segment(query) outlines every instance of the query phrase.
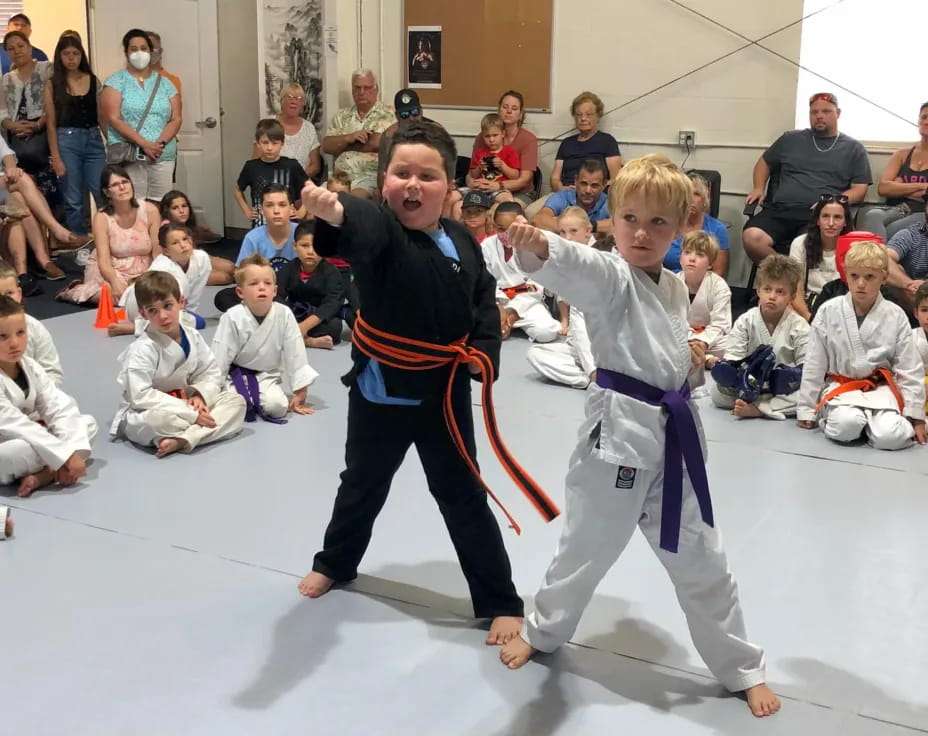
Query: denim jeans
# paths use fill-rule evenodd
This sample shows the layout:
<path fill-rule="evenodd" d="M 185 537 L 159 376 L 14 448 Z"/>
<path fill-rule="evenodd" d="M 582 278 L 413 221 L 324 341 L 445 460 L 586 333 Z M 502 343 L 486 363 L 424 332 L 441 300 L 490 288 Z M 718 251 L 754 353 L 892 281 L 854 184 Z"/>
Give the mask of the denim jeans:
<path fill-rule="evenodd" d="M 60 156 L 66 168 L 63 184 L 65 207 L 65 218 L 68 229 L 79 235 L 85 235 L 88 231 L 84 218 L 84 198 L 85 186 L 92 194 L 99 207 L 101 203 L 100 194 L 100 178 L 106 162 L 102 138 L 98 128 L 58 128 L 57 137 Z"/>

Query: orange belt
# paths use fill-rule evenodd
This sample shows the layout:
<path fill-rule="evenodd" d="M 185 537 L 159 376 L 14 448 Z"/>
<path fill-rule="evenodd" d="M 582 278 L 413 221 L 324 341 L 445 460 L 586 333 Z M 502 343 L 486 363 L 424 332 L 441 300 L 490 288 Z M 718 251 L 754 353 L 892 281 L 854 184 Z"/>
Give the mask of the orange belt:
<path fill-rule="evenodd" d="M 901 413 L 904 408 L 904 400 L 893 378 L 891 371 L 887 368 L 878 368 L 869 376 L 864 378 L 856 379 L 836 374 L 830 374 L 826 376 L 827 380 L 841 384 L 825 394 L 815 409 L 817 414 L 825 404 L 832 399 L 842 394 L 857 390 L 865 392 L 873 390 L 882 385 L 888 385 L 898 404 Z"/>
<path fill-rule="evenodd" d="M 170 396 L 186 401 L 187 397 L 185 391 L 182 389 L 177 389 L 165 392 Z"/>
<path fill-rule="evenodd" d="M 537 288 L 532 284 L 525 283 L 512 287 L 502 288 L 501 291 L 506 295 L 508 299 L 513 299 L 517 294 L 537 291 Z"/>
<path fill-rule="evenodd" d="M 352 335 L 354 345 L 367 356 L 393 368 L 416 371 L 431 370 L 450 365 L 451 371 L 444 397 L 443 407 L 446 424 L 457 449 L 480 484 L 501 510 L 518 535 L 521 531 L 519 525 L 483 480 L 475 461 L 469 454 L 455 418 L 452 405 L 453 384 L 457 369 L 463 364 L 477 365 L 482 379 L 482 401 L 485 424 L 491 445 L 499 461 L 514 482 L 532 503 L 546 521 L 551 521 L 559 515 L 560 511 L 540 487 L 513 458 L 503 443 L 497 426 L 492 398 L 493 366 L 487 355 L 466 343 L 467 336 L 447 345 L 436 344 L 410 339 L 380 331 L 366 323 L 358 313 Z"/>

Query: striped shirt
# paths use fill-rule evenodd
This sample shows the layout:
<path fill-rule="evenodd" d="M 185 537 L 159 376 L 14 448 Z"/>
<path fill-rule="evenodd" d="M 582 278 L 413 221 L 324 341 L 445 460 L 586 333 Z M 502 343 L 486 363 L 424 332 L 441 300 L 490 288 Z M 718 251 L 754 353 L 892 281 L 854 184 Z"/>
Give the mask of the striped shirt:
<path fill-rule="evenodd" d="M 897 232 L 890 240 L 887 246 L 898 254 L 900 265 L 909 277 L 916 280 L 928 278 L 928 224 L 916 224 Z"/>

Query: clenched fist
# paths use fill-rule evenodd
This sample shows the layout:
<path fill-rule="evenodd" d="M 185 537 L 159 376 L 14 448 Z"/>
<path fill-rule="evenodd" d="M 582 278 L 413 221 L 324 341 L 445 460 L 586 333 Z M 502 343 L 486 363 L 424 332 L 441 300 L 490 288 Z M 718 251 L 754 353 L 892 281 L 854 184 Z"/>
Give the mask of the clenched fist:
<path fill-rule="evenodd" d="M 322 220 L 335 227 L 340 227 L 344 220 L 344 210 L 338 198 L 337 193 L 329 191 L 325 188 L 316 186 L 312 181 L 307 181 L 302 190 L 302 202 L 305 209 L 307 219 L 314 217 Z"/>

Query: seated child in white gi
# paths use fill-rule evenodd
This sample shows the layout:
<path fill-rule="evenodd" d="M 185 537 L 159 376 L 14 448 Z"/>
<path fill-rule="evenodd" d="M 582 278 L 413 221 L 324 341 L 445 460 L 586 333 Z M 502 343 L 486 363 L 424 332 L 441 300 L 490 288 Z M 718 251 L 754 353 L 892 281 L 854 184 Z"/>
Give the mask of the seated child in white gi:
<path fill-rule="evenodd" d="M 61 387 L 63 380 L 63 374 L 58 352 L 51 335 L 41 321 L 25 313 L 28 340 L 25 355 L 38 363 L 56 386 Z M 23 294 L 14 268 L 0 259 L 0 295 L 8 296 L 18 303 L 23 304 Z"/>
<path fill-rule="evenodd" d="M 481 245 L 487 269 L 497 282 L 496 299 L 500 312 L 502 336 L 504 340 L 509 337 L 513 328 L 520 329 L 533 341 L 543 343 L 551 342 L 559 336 L 560 324 L 551 314 L 544 300 L 544 290 L 524 273 L 513 255 L 505 230 L 519 217 L 524 215 L 521 205 L 516 202 L 503 202 L 496 207 L 494 218 L 497 233 L 484 239 Z"/>
<path fill-rule="evenodd" d="M 141 315 L 149 323 L 143 333 L 119 356 L 120 370 L 117 380 L 122 390 L 120 405 L 110 428 L 111 436 L 124 438 L 139 445 L 157 447 L 156 456 L 162 458 L 178 451 L 189 452 L 199 445 L 218 441 L 242 431 L 246 403 L 237 393 L 224 390 L 224 379 L 206 342 L 196 330 L 181 324 L 184 301 L 177 281 L 171 274 L 160 271 L 146 271 L 135 281 L 135 292 Z"/>
<path fill-rule="evenodd" d="M 521 637 L 504 644 L 500 659 L 512 669 L 522 666 L 536 649 L 549 653 L 570 639 L 598 583 L 615 562 L 638 526 L 671 577 L 697 649 L 710 669 L 729 691 L 743 691 L 754 716 L 767 716 L 779 709 L 779 700 L 765 684 L 764 652 L 747 640 L 737 590 L 712 513 L 704 460 L 705 447 L 695 403 L 689 398 L 689 377 L 703 374 L 704 342 L 688 343 L 688 296 L 685 284 L 661 264 L 673 240 L 681 235 L 694 191 L 688 177 L 666 157 L 651 155 L 629 162 L 613 181 L 609 197 L 619 257 L 566 241 L 556 235 L 519 223 L 510 228 L 509 237 L 528 273 L 585 313 L 597 370 L 586 398 L 586 417 L 567 477 L 566 516 L 558 549 L 535 599 L 535 611 L 525 619 Z"/>
<path fill-rule="evenodd" d="M 166 224 L 159 229 L 159 241 L 162 251 L 152 262 L 148 270 L 167 272 L 176 278 L 185 301 L 185 312 L 191 316 L 195 329 L 203 329 L 206 321 L 197 313 L 200 307 L 200 301 L 212 271 L 210 256 L 206 252 L 195 247 L 192 232 L 186 225 Z M 140 317 L 140 312 L 135 295 L 134 285 L 130 285 L 123 294 L 119 304 L 126 309 L 127 319 L 110 325 L 107 332 L 111 336 L 135 334 L 140 335 L 147 327 L 146 321 Z"/>
<path fill-rule="evenodd" d="M 916 292 L 914 300 L 915 304 L 915 316 L 919 323 L 919 326 L 913 329 L 913 338 L 916 348 L 922 361 L 926 376 L 926 387 L 928 387 L 928 282 L 923 282 L 919 287 Z M 928 403 L 926 403 L 926 411 L 928 411 Z"/>
<path fill-rule="evenodd" d="M 922 445 L 926 443 L 924 371 L 906 314 L 900 307 L 883 298 L 879 290 L 888 276 L 889 259 L 885 246 L 872 241 L 858 241 L 847 252 L 844 267 L 849 293 L 829 300 L 821 305 L 813 321 L 799 395 L 797 416 L 800 427 L 811 429 L 816 426 L 816 415 L 828 439 L 844 443 L 856 441 L 865 433 L 869 443 L 877 449 L 896 450 L 909 446 L 914 438 Z"/>
<path fill-rule="evenodd" d="M 55 482 L 62 486 L 73 486 L 86 472 L 85 460 L 89 457 L 97 426 L 92 417 L 80 414 L 75 400 L 59 389 L 39 364 L 27 356 L 28 329 L 23 306 L 9 296 L 0 296 L 0 483 L 7 484 L 19 479 L 18 496 L 26 497 L 36 490 Z"/>
<path fill-rule="evenodd" d="M 758 269 L 756 279 L 757 306 L 747 311 L 736 320 L 728 338 L 723 362 L 713 356 L 707 357 L 707 366 L 714 370 L 710 394 L 715 406 L 731 410 L 737 418 L 765 417 L 780 419 L 795 415 L 801 369 L 804 362 L 809 333 L 809 324 L 789 306 L 798 292 L 802 276 L 801 266 L 793 259 L 778 253 L 764 258 Z M 751 361 L 756 362 L 757 370 L 747 364 Z M 758 350 L 766 346 L 768 351 Z"/>
<path fill-rule="evenodd" d="M 549 380 L 579 389 L 587 389 L 594 375 L 595 367 L 583 313 L 573 306 L 561 301 L 558 306 L 567 307 L 568 315 L 566 328 L 567 342 L 534 343 L 528 350 L 527 360 L 538 373 Z M 586 212 L 581 207 L 569 207 L 562 212 L 557 221 L 560 236 L 565 240 L 587 245 L 592 242 L 592 225 Z"/>
<path fill-rule="evenodd" d="M 681 272 L 677 275 L 687 286 L 691 304 L 689 317 L 690 327 L 689 341 L 698 340 L 706 344 L 706 354 L 720 358 L 724 355 L 727 336 L 732 327 L 731 306 L 731 291 L 725 279 L 710 270 L 719 253 L 718 241 L 706 232 L 701 230 L 688 233 L 683 239 L 680 258 Z"/>
<path fill-rule="evenodd" d="M 258 417 L 276 423 L 283 423 L 282 418 L 291 410 L 299 414 L 310 414 L 314 411 L 306 404 L 307 388 L 319 375 L 309 366 L 302 336 L 294 315 L 288 307 L 274 300 L 277 293 L 276 275 L 268 260 L 256 254 L 245 258 L 235 271 L 236 291 L 242 302 L 228 310 L 221 318 L 213 340 L 212 347 L 220 374 L 228 380 L 228 387 L 242 396 L 247 405 L 246 421 L 254 421 Z"/>

